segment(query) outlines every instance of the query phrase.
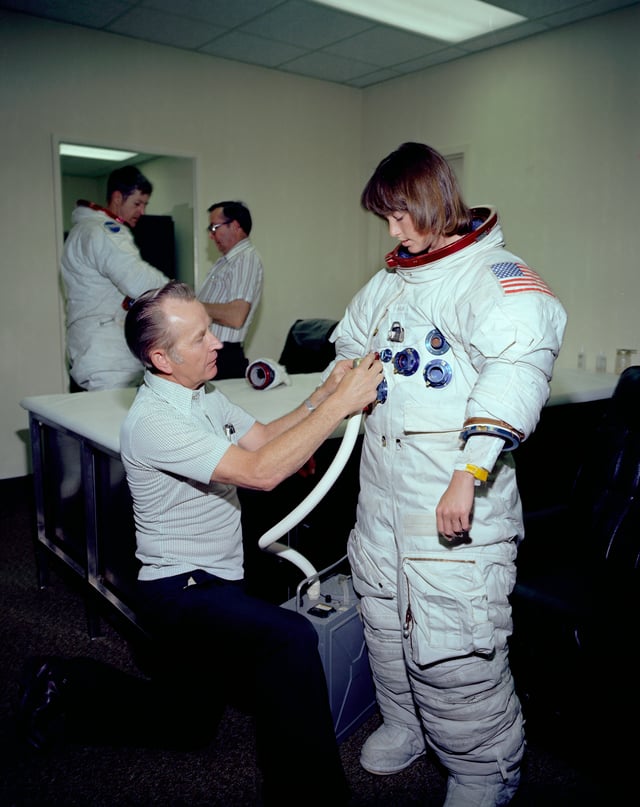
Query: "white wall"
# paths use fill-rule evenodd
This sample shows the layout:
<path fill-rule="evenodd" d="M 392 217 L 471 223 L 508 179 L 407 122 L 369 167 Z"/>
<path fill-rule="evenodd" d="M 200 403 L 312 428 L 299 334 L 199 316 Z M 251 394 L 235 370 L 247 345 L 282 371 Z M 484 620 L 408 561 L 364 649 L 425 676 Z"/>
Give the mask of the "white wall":
<path fill-rule="evenodd" d="M 508 245 L 545 276 L 569 310 L 569 326 L 560 364 L 573 367 L 580 344 L 592 369 L 597 351 L 604 348 L 611 368 L 616 347 L 640 348 L 636 310 L 639 293 L 637 218 L 640 171 L 639 58 L 636 47 L 640 9 L 633 7 L 361 91 L 0 11 L 0 148 L 5 192 L 0 203 L 3 292 L 0 301 L 3 388 L 0 399 L 0 478 L 28 472 L 27 415 L 19 406 L 21 397 L 66 390 L 63 319 L 58 284 L 59 231 L 53 137 L 195 158 L 198 281 L 216 256 L 204 236 L 209 203 L 232 196 L 247 201 L 255 220 L 253 239 L 266 261 L 265 292 L 249 348 L 250 356 L 278 356 L 290 324 L 300 316 L 339 317 L 353 292 L 379 266 L 387 243 L 375 218 L 359 211 L 359 192 L 376 163 L 403 140 L 423 140 L 447 153 L 464 152 L 464 184 L 470 203 L 492 203 L 499 207 Z"/>

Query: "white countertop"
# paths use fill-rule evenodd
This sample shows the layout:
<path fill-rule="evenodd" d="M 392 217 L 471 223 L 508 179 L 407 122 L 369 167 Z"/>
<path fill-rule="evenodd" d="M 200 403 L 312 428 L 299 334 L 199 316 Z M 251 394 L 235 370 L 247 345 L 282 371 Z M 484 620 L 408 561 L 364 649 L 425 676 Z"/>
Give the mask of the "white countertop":
<path fill-rule="evenodd" d="M 607 373 L 602 373 L 570 368 L 556 370 L 551 383 L 551 392 L 547 406 L 571 403 L 578 403 L 605 399 L 611 397 L 619 379 L 618 375 Z"/>
<path fill-rule="evenodd" d="M 26 397 L 20 403 L 23 408 L 33 413 L 117 453 L 119 449 L 119 433 L 121 424 L 135 396 L 136 388 L 126 388 L 98 392 L 50 394 Z M 232 400 L 263 422 L 268 422 L 290 411 L 306 399 L 320 382 L 320 373 L 290 375 L 290 384 L 256 391 L 245 379 L 233 379 L 216 382 L 215 386 Z M 610 397 L 618 381 L 618 376 L 606 373 L 597 373 L 575 369 L 558 369 L 553 379 L 548 406 L 599 400 Z M 334 436 L 341 436 L 345 428 L 335 431 Z"/>

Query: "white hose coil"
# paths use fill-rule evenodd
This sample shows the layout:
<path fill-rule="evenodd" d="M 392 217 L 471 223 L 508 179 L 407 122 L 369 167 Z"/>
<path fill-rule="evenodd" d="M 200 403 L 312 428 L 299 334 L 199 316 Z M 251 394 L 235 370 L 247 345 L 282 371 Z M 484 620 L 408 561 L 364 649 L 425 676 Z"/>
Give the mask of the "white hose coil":
<path fill-rule="evenodd" d="M 327 493 L 344 468 L 353 450 L 360 428 L 362 413 L 350 417 L 345 428 L 345 432 L 338 450 L 328 469 L 310 493 L 287 516 L 262 535 L 258 542 L 260 549 L 272 552 L 284 557 L 299 568 L 307 578 L 311 578 L 319 574 L 313 565 L 298 551 L 277 542 L 280 538 L 300 523 L 322 499 Z M 320 595 L 320 583 L 318 579 L 309 587 L 308 594 L 310 600 L 317 600 Z"/>

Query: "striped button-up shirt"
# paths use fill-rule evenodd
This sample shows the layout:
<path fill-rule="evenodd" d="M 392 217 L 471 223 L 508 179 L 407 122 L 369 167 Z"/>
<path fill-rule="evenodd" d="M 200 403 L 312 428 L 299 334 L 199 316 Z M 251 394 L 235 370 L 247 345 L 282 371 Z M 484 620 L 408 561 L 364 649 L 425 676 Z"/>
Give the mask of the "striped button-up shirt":
<path fill-rule="evenodd" d="M 248 238 L 239 242 L 215 263 L 198 292 L 198 299 L 204 303 L 227 303 L 237 299 L 243 299 L 250 303 L 250 311 L 242 327 L 237 329 L 216 324 L 212 327 L 216 335 L 223 342 L 244 342 L 245 338 L 261 297 L 263 286 L 263 265 L 259 254 Z"/>

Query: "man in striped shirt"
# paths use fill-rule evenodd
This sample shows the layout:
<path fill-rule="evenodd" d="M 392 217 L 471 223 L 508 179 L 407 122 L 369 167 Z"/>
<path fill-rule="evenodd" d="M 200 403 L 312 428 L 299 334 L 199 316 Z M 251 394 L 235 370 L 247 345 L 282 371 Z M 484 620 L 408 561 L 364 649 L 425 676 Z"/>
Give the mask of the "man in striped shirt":
<path fill-rule="evenodd" d="M 208 209 L 210 220 L 207 230 L 221 254 L 199 290 L 198 295 L 212 321 L 214 332 L 225 347 L 218 354 L 218 380 L 230 378 L 244 377 L 248 362 L 244 352 L 244 341 L 261 297 L 263 286 L 263 266 L 261 258 L 249 238 L 252 228 L 252 218 L 249 210 L 242 202 L 232 201 L 215 202 Z"/>

